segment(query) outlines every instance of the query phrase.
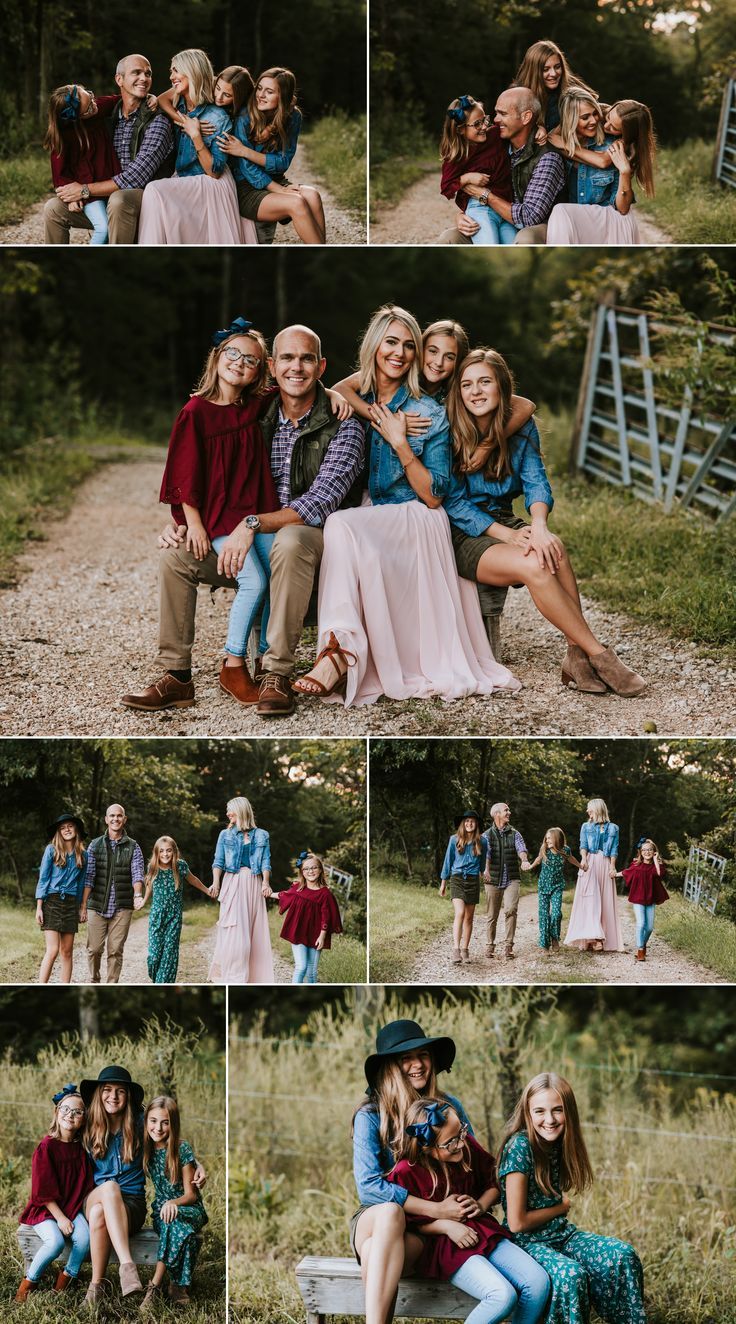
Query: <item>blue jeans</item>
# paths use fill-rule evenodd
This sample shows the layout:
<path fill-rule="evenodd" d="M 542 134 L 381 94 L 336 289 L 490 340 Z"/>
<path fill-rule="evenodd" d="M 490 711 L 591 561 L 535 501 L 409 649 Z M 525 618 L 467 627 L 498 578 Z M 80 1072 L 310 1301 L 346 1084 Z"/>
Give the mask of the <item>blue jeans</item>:
<path fill-rule="evenodd" d="M 527 1253 L 508 1239 L 502 1239 L 488 1257 L 473 1255 L 452 1276 L 450 1281 L 469 1295 L 478 1298 L 479 1303 L 466 1318 L 466 1324 L 496 1324 L 510 1316 L 513 1324 L 537 1324 L 545 1311 L 550 1287 L 549 1275 Z"/>
<path fill-rule="evenodd" d="M 237 591 L 231 608 L 225 649 L 231 656 L 245 657 L 251 631 L 261 606 L 263 606 L 259 650 L 265 652 L 268 615 L 267 593 L 270 575 L 270 553 L 275 534 L 256 533 L 242 569 L 236 577 Z M 212 546 L 218 556 L 227 539 L 225 535 L 212 539 Z"/>
<path fill-rule="evenodd" d="M 301 944 L 291 944 L 295 967 L 292 984 L 299 984 L 304 983 L 313 984 L 317 983 L 317 975 L 320 953 L 318 949 Z"/>
<path fill-rule="evenodd" d="M 32 1227 L 44 1244 L 37 1252 L 28 1269 L 26 1275 L 29 1280 L 34 1282 L 38 1281 L 46 1269 L 64 1251 L 65 1239 L 55 1220 L 50 1218 Z M 66 1273 L 71 1277 L 77 1278 L 81 1266 L 88 1254 L 90 1239 L 89 1227 L 85 1216 L 80 1212 L 73 1221 L 73 1233 L 71 1239 L 71 1250 L 65 1268 Z"/>
<path fill-rule="evenodd" d="M 91 245 L 104 245 L 108 243 L 108 220 L 106 204 L 103 200 L 99 199 L 84 204 L 83 212 L 92 225 L 93 229 L 90 241 Z"/>
<path fill-rule="evenodd" d="M 490 207 L 475 199 L 470 199 L 465 214 L 478 223 L 481 228 L 472 237 L 472 244 L 477 245 L 510 245 L 514 243 L 518 231 L 516 226 L 505 220 Z"/>
<path fill-rule="evenodd" d="M 655 904 L 647 905 L 633 903 L 636 922 L 637 940 L 637 948 L 644 948 L 648 943 L 654 928 L 655 914 L 656 908 Z"/>

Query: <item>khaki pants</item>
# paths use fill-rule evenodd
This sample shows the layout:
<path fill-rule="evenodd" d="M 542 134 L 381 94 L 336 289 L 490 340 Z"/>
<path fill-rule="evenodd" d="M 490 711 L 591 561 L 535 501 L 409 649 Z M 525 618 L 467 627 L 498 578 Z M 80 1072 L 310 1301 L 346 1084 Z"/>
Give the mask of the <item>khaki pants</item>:
<path fill-rule="evenodd" d="M 122 245 L 135 244 L 143 191 L 142 189 L 123 189 L 115 192 L 106 199 L 109 229 L 109 244 Z M 44 210 L 45 243 L 50 245 L 69 244 L 69 232 L 71 228 L 93 229 L 83 211 L 73 212 L 55 195 L 46 202 Z"/>
<path fill-rule="evenodd" d="M 525 227 L 520 229 L 514 241 L 514 245 L 542 245 L 546 244 L 547 234 L 547 225 L 544 224 Z"/>
<path fill-rule="evenodd" d="M 109 920 L 94 911 L 88 911 L 87 948 L 90 976 L 90 982 L 95 984 L 100 983 L 100 970 L 102 956 L 107 943 L 106 983 L 118 983 L 122 969 L 123 952 L 133 914 L 132 910 L 116 911 Z"/>
<path fill-rule="evenodd" d="M 519 881 L 511 881 L 506 888 L 485 884 L 487 927 L 487 954 L 492 955 L 495 949 L 497 922 L 502 909 L 505 917 L 504 945 L 507 953 L 513 951 L 516 926 L 520 886 Z"/>
<path fill-rule="evenodd" d="M 159 645 L 158 662 L 163 670 L 188 670 L 191 666 L 191 656 L 195 633 L 195 620 L 198 586 L 204 584 L 209 586 L 234 588 L 236 581 L 217 574 L 217 554 L 212 550 L 201 562 L 182 545 L 160 552 L 159 573 Z"/>

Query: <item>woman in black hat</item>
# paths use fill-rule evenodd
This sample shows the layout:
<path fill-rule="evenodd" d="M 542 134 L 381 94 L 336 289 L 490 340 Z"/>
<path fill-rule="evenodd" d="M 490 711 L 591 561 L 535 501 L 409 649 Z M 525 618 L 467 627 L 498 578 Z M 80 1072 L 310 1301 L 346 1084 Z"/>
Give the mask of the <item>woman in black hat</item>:
<path fill-rule="evenodd" d="M 63 813 L 47 830 L 49 842 L 43 853 L 36 890 L 36 921 L 45 933 L 46 949 L 39 972 L 39 983 L 47 983 L 51 975 L 57 956 L 61 956 L 60 982 L 70 984 L 72 976 L 74 938 L 82 915 L 81 905 L 86 874 L 87 852 L 83 844 L 85 830 L 81 819 L 70 813 Z"/>
<path fill-rule="evenodd" d="M 469 946 L 472 934 L 475 909 L 480 899 L 480 877 L 485 867 L 487 852 L 487 843 L 481 832 L 481 820 L 477 811 L 467 808 L 455 821 L 456 832 L 450 838 L 441 872 L 440 895 L 445 897 L 448 879 L 454 911 L 453 930 L 453 964 L 470 961 Z"/>
<path fill-rule="evenodd" d="M 413 1270 L 424 1245 L 418 1236 L 406 1230 L 405 1213 L 462 1221 L 477 1211 L 477 1203 L 469 1196 L 452 1196 L 440 1203 L 421 1200 L 385 1178 L 395 1163 L 397 1143 L 402 1136 L 407 1108 L 420 1097 L 438 1097 L 449 1102 L 463 1125 L 471 1126 L 462 1106 L 456 1098 L 437 1089 L 437 1074 L 450 1069 L 455 1057 L 455 1043 L 448 1037 L 426 1037 L 417 1022 L 399 1019 L 382 1028 L 377 1035 L 376 1052 L 366 1059 L 365 1072 L 368 1083 L 368 1100 L 359 1106 L 353 1120 L 354 1174 L 361 1205 L 351 1220 L 351 1244 L 361 1267 L 365 1288 L 366 1324 L 387 1324 L 392 1319 L 394 1300 L 400 1276 Z"/>

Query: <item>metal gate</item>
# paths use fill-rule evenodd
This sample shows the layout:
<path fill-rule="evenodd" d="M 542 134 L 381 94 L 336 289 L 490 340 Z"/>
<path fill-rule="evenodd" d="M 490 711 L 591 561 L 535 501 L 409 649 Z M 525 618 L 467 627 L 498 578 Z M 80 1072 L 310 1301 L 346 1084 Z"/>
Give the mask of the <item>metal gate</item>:
<path fill-rule="evenodd" d="M 726 864 L 726 859 L 709 851 L 704 848 L 692 845 L 690 849 L 686 874 L 683 889 L 685 898 L 714 915 L 723 880 Z"/>
<path fill-rule="evenodd" d="M 736 79 L 731 77 L 724 90 L 713 171 L 714 179 L 719 183 L 736 188 Z"/>

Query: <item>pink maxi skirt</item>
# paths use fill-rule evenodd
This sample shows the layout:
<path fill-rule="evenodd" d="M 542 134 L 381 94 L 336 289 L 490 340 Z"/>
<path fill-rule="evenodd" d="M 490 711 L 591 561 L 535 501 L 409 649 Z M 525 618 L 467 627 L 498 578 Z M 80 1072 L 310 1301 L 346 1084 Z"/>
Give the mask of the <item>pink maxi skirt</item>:
<path fill-rule="evenodd" d="M 609 877 L 610 860 L 600 852 L 588 855 L 588 870 L 578 874 L 569 922 L 564 944 L 584 948 L 590 941 L 603 941 L 605 951 L 624 951 L 617 905 L 615 882 Z"/>
<path fill-rule="evenodd" d="M 635 245 L 640 243 L 639 232 L 633 208 L 624 216 L 611 206 L 572 204 L 564 203 L 555 205 L 549 218 L 546 245 Z"/>
<path fill-rule="evenodd" d="M 274 983 L 274 975 L 272 951 L 265 900 L 261 891 L 261 876 L 252 874 L 249 868 L 243 867 L 238 874 L 225 872 L 222 877 L 219 899 L 220 913 L 216 931 L 216 945 L 209 973 L 209 981 L 218 984 L 239 984 Z"/>
<path fill-rule="evenodd" d="M 218 179 L 204 174 L 151 181 L 144 190 L 140 215 L 138 245 L 225 245 L 258 244 L 255 223 L 240 217 L 236 185 L 230 170 L 226 169 Z"/>

